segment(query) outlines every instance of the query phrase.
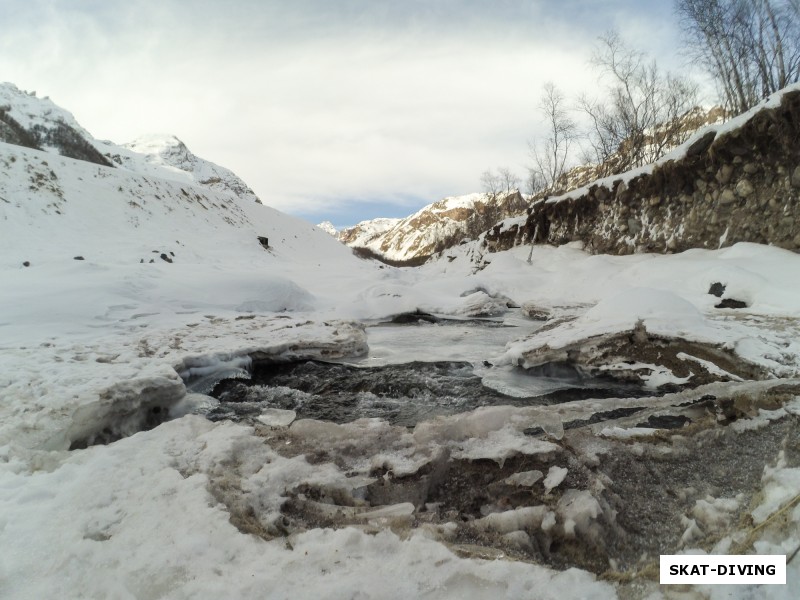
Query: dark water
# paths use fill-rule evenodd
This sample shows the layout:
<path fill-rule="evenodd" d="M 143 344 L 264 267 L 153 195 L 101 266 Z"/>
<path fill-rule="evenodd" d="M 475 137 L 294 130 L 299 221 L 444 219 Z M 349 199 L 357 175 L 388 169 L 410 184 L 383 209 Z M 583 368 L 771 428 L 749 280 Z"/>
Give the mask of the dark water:
<path fill-rule="evenodd" d="M 640 388 L 607 381 L 581 379 L 576 373 L 562 369 L 557 372 L 562 384 L 561 389 L 547 394 L 521 398 L 507 395 L 484 385 L 469 362 L 415 362 L 372 367 L 364 367 L 315 361 L 303 361 L 289 364 L 256 365 L 250 379 L 226 379 L 217 384 L 211 395 L 220 400 L 220 405 L 207 414 L 210 419 L 248 420 L 257 417 L 265 408 L 295 409 L 299 418 L 311 418 L 342 423 L 365 417 L 380 417 L 396 425 L 413 426 L 418 422 L 439 415 L 446 415 L 469 411 L 486 405 L 543 405 L 588 398 L 623 397 L 642 394 Z"/>

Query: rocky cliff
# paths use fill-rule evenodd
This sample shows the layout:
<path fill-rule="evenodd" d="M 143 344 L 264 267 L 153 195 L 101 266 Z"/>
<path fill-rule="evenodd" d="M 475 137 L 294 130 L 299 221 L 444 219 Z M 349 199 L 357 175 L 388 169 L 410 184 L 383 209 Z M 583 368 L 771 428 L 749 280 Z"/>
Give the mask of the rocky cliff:
<path fill-rule="evenodd" d="M 412 215 L 403 219 L 380 219 L 360 223 L 354 227 L 341 232 L 339 236 L 340 241 L 371 256 L 396 264 L 419 264 L 438 252 L 456 245 L 465 239 L 472 240 L 499 220 L 514 215 L 523 214 L 529 203 L 515 190 L 509 193 L 492 195 L 479 193 L 447 198 L 426 206 Z"/>
<path fill-rule="evenodd" d="M 600 180 L 589 186 L 558 197 L 541 200 L 528 209 L 526 217 L 502 221 L 485 234 L 483 244 L 490 252 L 529 242 L 556 244 L 580 240 L 593 253 L 626 254 L 637 252 L 677 252 L 692 248 L 718 248 L 745 241 L 774 245 L 800 251 L 800 85 L 794 85 L 771 97 L 752 110 L 722 125 L 703 128 L 686 143 L 655 164 L 629 173 Z"/>

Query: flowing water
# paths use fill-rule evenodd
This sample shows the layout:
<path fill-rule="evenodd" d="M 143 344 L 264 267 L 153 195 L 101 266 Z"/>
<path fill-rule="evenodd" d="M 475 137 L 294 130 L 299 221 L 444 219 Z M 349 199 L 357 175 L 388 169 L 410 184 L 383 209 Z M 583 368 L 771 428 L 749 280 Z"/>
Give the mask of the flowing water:
<path fill-rule="evenodd" d="M 365 417 L 378 417 L 398 425 L 410 426 L 432 417 L 469 411 L 486 405 L 541 405 L 579 399 L 640 395 L 640 388 L 607 381 L 585 379 L 569 368 L 549 369 L 550 376 L 534 375 L 520 368 L 493 364 L 508 342 L 534 332 L 541 324 L 529 320 L 512 318 L 505 321 L 443 321 L 413 320 L 400 324 L 380 324 L 368 328 L 369 355 L 356 361 L 334 363 L 303 361 L 285 364 L 255 364 L 249 378 L 226 379 L 217 384 L 212 393 L 221 403 L 207 414 L 210 419 L 250 420 L 256 418 L 267 408 L 295 410 L 299 418 L 311 418 L 342 423 Z"/>

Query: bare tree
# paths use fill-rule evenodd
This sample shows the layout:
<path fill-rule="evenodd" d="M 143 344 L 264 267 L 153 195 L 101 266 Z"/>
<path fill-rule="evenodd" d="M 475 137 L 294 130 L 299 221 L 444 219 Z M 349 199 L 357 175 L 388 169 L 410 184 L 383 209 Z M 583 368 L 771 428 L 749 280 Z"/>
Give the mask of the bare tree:
<path fill-rule="evenodd" d="M 525 182 L 525 186 L 526 192 L 530 195 L 534 195 L 540 192 L 545 188 L 545 184 L 541 179 L 538 167 L 534 166 L 527 168 L 528 173 Z"/>
<path fill-rule="evenodd" d="M 600 44 L 591 61 L 599 70 L 608 83 L 606 100 L 594 100 L 585 95 L 579 99 L 579 104 L 590 119 L 588 158 L 605 168 L 608 174 L 620 172 L 658 160 L 669 148 L 683 142 L 687 134 L 678 119 L 695 105 L 696 97 L 696 85 L 684 78 L 660 72 L 655 61 L 647 59 L 644 54 L 625 45 L 617 32 L 611 31 L 600 38 Z"/>
<path fill-rule="evenodd" d="M 512 173 L 509 168 L 503 167 L 505 168 L 498 168 L 498 175 L 501 181 L 502 186 L 506 195 L 518 189 L 519 181 L 519 177 Z"/>
<path fill-rule="evenodd" d="M 508 168 L 501 167 L 495 172 L 490 169 L 483 172 L 481 176 L 481 182 L 484 193 L 495 199 L 502 194 L 507 195 L 518 188 L 519 182 L 519 178 Z"/>
<path fill-rule="evenodd" d="M 483 191 L 492 198 L 496 198 L 502 189 L 502 181 L 500 175 L 495 174 L 490 168 L 482 173 L 481 180 Z"/>
<path fill-rule="evenodd" d="M 727 108 L 734 113 L 744 112 L 758 102 L 761 98 L 800 80 L 800 2 L 796 0 L 675 0 L 676 10 L 680 18 L 690 56 L 704 66 L 714 79 Z"/>
<path fill-rule="evenodd" d="M 565 98 L 561 92 L 551 81 L 544 85 L 539 105 L 539 109 L 546 121 L 547 132 L 543 139 L 536 139 L 529 142 L 530 155 L 533 160 L 533 166 L 530 170 L 529 187 L 531 194 L 541 190 L 553 191 L 566 170 L 567 162 L 571 155 L 571 148 L 577 137 L 577 125 L 570 116 L 565 104 Z"/>

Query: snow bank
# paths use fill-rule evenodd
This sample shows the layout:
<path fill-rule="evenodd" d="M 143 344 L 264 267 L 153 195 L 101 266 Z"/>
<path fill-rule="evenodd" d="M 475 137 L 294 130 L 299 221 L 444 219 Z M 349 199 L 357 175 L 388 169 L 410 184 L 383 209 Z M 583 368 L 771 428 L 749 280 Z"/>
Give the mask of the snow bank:
<path fill-rule="evenodd" d="M 284 487 L 335 476 L 336 471 L 275 455 L 245 428 L 229 424 L 212 424 L 198 417 L 187 417 L 114 444 L 74 453 L 56 469 L 31 476 L 10 474 L 2 464 L 0 544 L 16 550 L 5 554 L 2 566 L 5 596 L 21 599 L 51 597 L 54 590 L 65 590 L 70 597 L 201 598 L 325 597 L 404 598 L 424 596 L 432 598 L 477 598 L 562 597 L 615 598 L 612 587 L 577 569 L 559 573 L 543 567 L 508 561 L 483 561 L 458 558 L 443 546 L 417 533 L 404 540 L 388 530 L 372 536 L 356 529 L 315 530 L 270 542 L 240 532 L 231 524 L 229 510 L 214 493 L 225 477 L 240 476 L 259 507 L 278 506 Z M 47 526 L 42 526 L 42 516 L 47 514 Z"/>

